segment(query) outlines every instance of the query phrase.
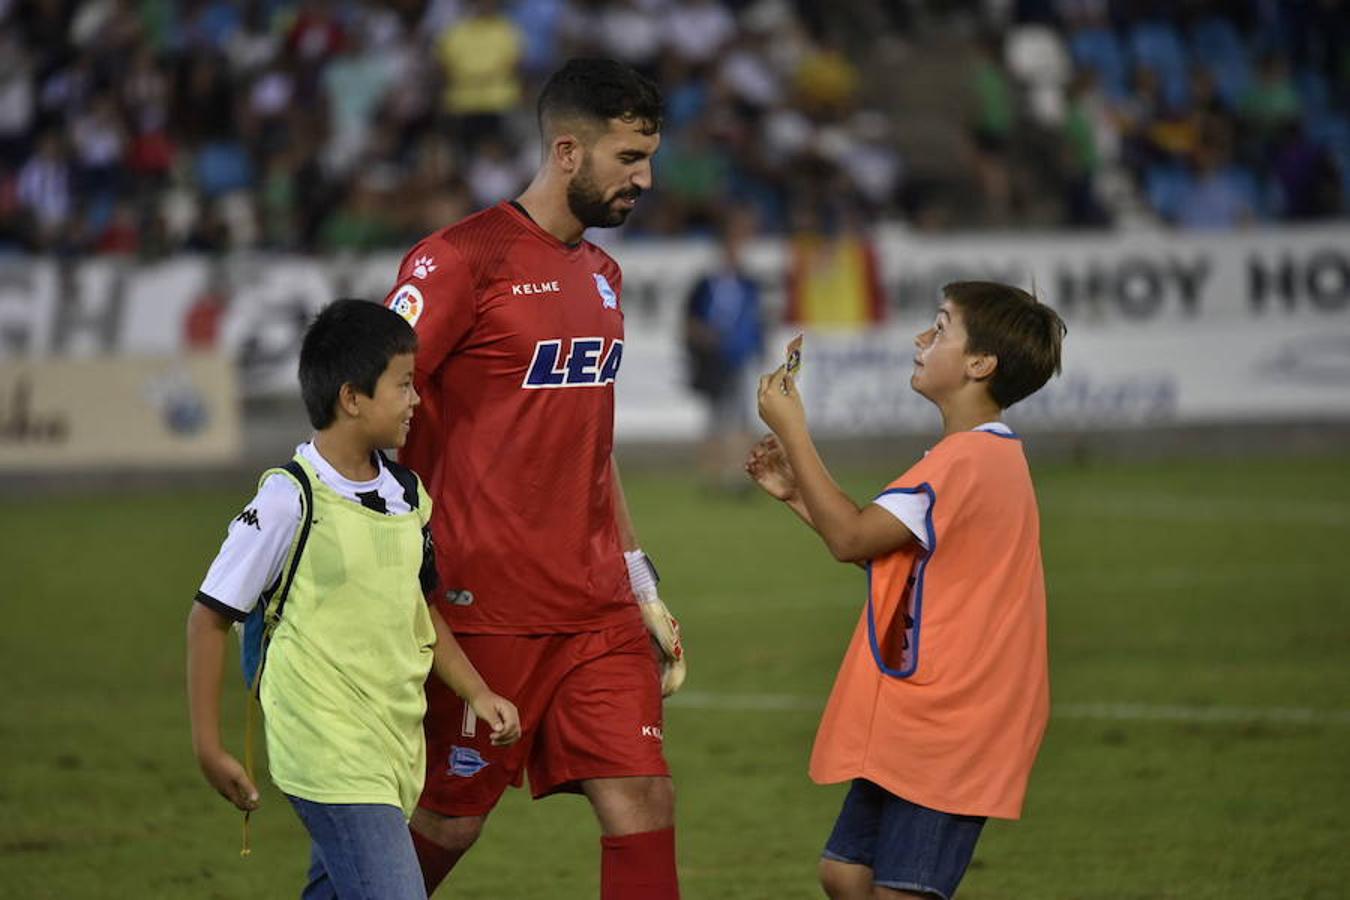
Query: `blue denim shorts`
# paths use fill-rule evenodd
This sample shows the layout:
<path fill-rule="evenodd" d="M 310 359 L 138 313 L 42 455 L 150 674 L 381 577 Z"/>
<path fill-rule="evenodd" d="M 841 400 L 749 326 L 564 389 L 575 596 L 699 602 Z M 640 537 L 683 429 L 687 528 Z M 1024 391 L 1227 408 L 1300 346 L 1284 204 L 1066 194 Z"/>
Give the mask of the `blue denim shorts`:
<path fill-rule="evenodd" d="M 321 803 L 286 795 L 311 836 L 311 862 L 306 885 L 300 896 L 304 900 L 426 900 L 427 894 L 407 823 L 400 808 L 387 804 L 337 804 Z"/>
<path fill-rule="evenodd" d="M 855 778 L 822 855 L 827 859 L 866 866 L 872 869 L 874 885 L 899 890 L 927 893 L 950 900 L 966 871 L 985 821 L 984 817 L 948 814 L 909 802 L 866 780 Z"/>

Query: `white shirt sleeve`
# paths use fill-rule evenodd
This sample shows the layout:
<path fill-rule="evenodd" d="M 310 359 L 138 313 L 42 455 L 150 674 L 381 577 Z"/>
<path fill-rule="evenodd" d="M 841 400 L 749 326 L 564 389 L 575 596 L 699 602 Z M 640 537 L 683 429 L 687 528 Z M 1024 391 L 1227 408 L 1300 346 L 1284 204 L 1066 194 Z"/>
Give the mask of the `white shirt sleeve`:
<path fill-rule="evenodd" d="M 926 520 L 930 505 L 929 496 L 923 492 L 911 493 L 889 492 L 878 496 L 873 502 L 894 515 L 915 537 L 925 549 L 930 549 Z"/>
<path fill-rule="evenodd" d="M 261 594 L 276 582 L 299 525 L 301 508 L 299 488 L 289 477 L 275 473 L 265 480 L 252 500 L 230 524 L 227 535 L 198 592 L 195 600 L 236 621 L 244 620 L 257 603 Z"/>

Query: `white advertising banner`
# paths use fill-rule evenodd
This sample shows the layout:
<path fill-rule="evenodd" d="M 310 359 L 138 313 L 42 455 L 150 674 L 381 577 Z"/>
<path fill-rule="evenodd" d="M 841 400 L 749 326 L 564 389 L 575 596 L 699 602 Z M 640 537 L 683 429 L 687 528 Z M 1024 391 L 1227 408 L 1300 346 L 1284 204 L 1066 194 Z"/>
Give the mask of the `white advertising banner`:
<path fill-rule="evenodd" d="M 0 361 L 0 471 L 87 469 L 107 467 L 169 469 L 235 462 L 241 451 L 241 433 L 233 364 L 221 354 L 175 357 L 114 356 L 90 360 L 53 357 Z"/>
<path fill-rule="evenodd" d="M 1068 325 L 1063 376 L 1010 412 L 1012 422 L 1068 430 L 1215 422 L 1350 419 L 1350 226 L 1337 226 L 1203 235 L 1160 233 L 1079 235 L 1042 233 L 952 238 L 884 230 L 875 237 L 886 310 L 885 325 L 859 332 L 808 332 L 802 385 L 816 429 L 836 436 L 931 431 L 937 420 L 929 405 L 907 389 L 913 336 L 933 314 L 943 283 L 971 278 L 1005 281 L 1028 287 L 1061 312 Z M 308 317 L 332 298 L 355 295 L 379 300 L 392 285 L 398 253 L 368 257 L 203 259 L 187 257 L 141 266 L 98 260 L 72 265 L 38 259 L 0 262 L 0 360 L 216 350 L 233 359 L 240 388 L 247 398 L 294 393 L 298 344 Z M 625 365 L 618 381 L 618 426 L 621 438 L 684 439 L 702 431 L 703 409 L 688 388 L 681 334 L 686 298 L 697 278 L 717 261 L 708 241 L 619 242 L 610 248 L 624 267 Z M 767 240 L 752 248 L 747 264 L 763 287 L 767 317 L 776 323 L 785 304 L 786 247 Z M 772 329 L 768 356 L 774 361 L 794 328 Z"/>

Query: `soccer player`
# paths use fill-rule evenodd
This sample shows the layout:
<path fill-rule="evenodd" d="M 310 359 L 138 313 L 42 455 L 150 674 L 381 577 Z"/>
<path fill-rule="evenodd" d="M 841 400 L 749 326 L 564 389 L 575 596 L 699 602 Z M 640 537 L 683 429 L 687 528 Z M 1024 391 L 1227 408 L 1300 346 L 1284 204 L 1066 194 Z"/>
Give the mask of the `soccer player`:
<path fill-rule="evenodd" d="M 427 785 L 410 825 L 430 894 L 476 839 L 504 790 L 527 773 L 534 797 L 578 791 L 589 799 L 601 827 L 601 884 L 605 900 L 665 900 L 677 897 L 672 784 L 662 748 L 662 698 L 684 678 L 678 631 L 657 594 L 655 572 L 639 548 L 612 458 L 614 389 L 624 351 L 621 271 L 612 258 L 582 237 L 586 228 L 621 225 L 651 182 L 651 160 L 659 145 L 663 103 L 655 85 L 620 62 L 572 59 L 548 80 L 537 103 L 544 158 L 525 193 L 427 236 L 406 254 L 386 303 L 415 326 L 420 342 L 414 375 L 424 403 L 400 459 L 424 476 L 437 503 L 432 525 L 444 585 L 434 600 L 478 670 L 520 708 L 523 738 L 511 748 L 494 746 L 471 708 L 433 681 L 429 684 Z"/>
<path fill-rule="evenodd" d="M 1055 312 L 1018 288 L 983 281 L 947 284 L 934 324 L 917 336 L 911 387 L 941 411 L 945 435 L 925 456 L 863 509 L 838 488 L 816 452 L 793 380 L 782 368 L 760 380 L 759 414 L 774 433 L 752 450 L 746 469 L 767 492 L 783 501 L 819 534 L 835 558 L 867 566 L 869 594 L 822 718 L 811 759 L 810 776 L 819 783 L 853 782 L 819 864 L 821 884 L 834 900 L 872 900 L 884 897 L 951 897 L 962 879 L 987 816 L 1017 819 L 1048 716 L 1049 701 L 1044 588 L 1036 501 L 1020 438 L 1001 422 L 1003 410 L 1037 390 L 1059 369 L 1064 325 Z"/>
<path fill-rule="evenodd" d="M 343 299 L 324 308 L 306 332 L 300 355 L 300 383 L 315 435 L 297 448 L 292 464 L 266 472 L 252 501 L 235 520 L 195 599 L 188 623 L 188 688 L 194 750 L 207 781 L 242 811 L 256 808 L 260 799 L 250 773 L 222 746 L 219 724 L 219 695 L 229 626 L 247 618 L 265 592 L 277 621 L 267 648 L 261 695 L 271 776 L 293 806 L 313 839 L 306 899 L 415 900 L 426 896 L 407 826 L 424 779 L 423 684 L 432 669 L 486 721 L 493 741 L 510 742 L 520 735 L 515 706 L 489 690 L 422 593 L 432 574 L 424 532 L 432 505 L 417 477 L 378 452 L 402 444 L 419 399 L 411 383 L 417 338 L 406 322 L 375 303 Z"/>

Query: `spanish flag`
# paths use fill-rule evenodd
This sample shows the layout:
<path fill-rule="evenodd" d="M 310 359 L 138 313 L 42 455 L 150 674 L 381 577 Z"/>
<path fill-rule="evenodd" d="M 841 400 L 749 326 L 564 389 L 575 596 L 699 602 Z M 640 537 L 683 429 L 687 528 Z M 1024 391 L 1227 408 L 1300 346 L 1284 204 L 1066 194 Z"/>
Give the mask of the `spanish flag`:
<path fill-rule="evenodd" d="M 804 232 L 791 238 L 787 312 L 788 323 L 810 328 L 843 329 L 860 327 L 882 321 L 884 305 L 875 250 L 867 239 L 859 235 L 846 234 L 833 237 Z"/>

